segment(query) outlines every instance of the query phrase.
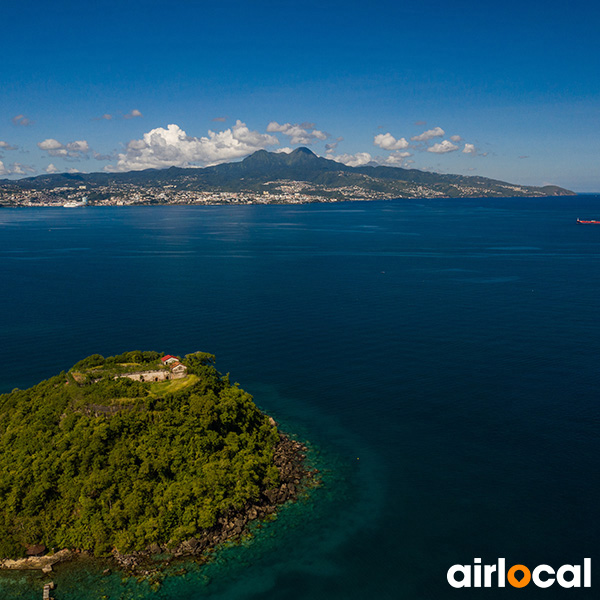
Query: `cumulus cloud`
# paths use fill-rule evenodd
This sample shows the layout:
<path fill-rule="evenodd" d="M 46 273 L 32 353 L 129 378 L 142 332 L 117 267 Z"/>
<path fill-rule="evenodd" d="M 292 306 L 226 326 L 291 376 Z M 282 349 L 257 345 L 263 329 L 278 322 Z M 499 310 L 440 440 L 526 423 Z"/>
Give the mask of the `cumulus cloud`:
<path fill-rule="evenodd" d="M 464 150 L 463 148 L 462 153 L 469 154 L 476 154 L 476 148 L 474 144 L 469 143 L 465 143 Z"/>
<path fill-rule="evenodd" d="M 30 166 L 15 162 L 9 166 L 0 161 L 0 175 L 25 175 L 35 173 L 35 169 Z"/>
<path fill-rule="evenodd" d="M 17 146 L 13 146 L 8 143 L 9 142 L 4 141 L 0 141 L 0 149 L 5 150 L 16 150 L 17 148 Z"/>
<path fill-rule="evenodd" d="M 17 115 L 12 118 L 12 122 L 14 125 L 23 126 L 29 126 L 33 124 L 33 121 L 28 118 L 24 115 L 22 114 L 18 114 L 20 115 Z"/>
<path fill-rule="evenodd" d="M 276 153 L 284 153 L 288 154 L 292 152 L 294 150 L 290 147 L 282 147 L 284 148 L 280 148 L 273 151 Z"/>
<path fill-rule="evenodd" d="M 385 150 L 399 150 L 407 148 L 409 146 L 409 142 L 404 138 L 397 139 L 389 133 L 379 134 L 374 137 L 374 145 L 379 147 Z"/>
<path fill-rule="evenodd" d="M 355 154 L 344 154 L 337 156 L 328 156 L 328 158 L 349 166 L 353 167 L 364 166 L 372 161 L 372 157 L 369 153 L 365 152 L 359 152 Z"/>
<path fill-rule="evenodd" d="M 454 142 L 460 142 L 462 139 L 460 135 L 451 135 L 449 139 Z"/>
<path fill-rule="evenodd" d="M 20 164 L 15 162 L 12 166 L 11 168 L 12 172 L 12 174 L 24 175 L 28 174 L 35 173 L 35 169 L 32 167 Z"/>
<path fill-rule="evenodd" d="M 325 140 L 329 136 L 324 132 L 314 128 L 314 123 L 290 124 L 291 123 L 280 124 L 272 120 L 267 127 L 267 132 L 279 132 L 289 137 L 291 144 L 296 144 L 309 145 L 316 140 Z"/>
<path fill-rule="evenodd" d="M 69 174 L 73 174 L 80 173 L 80 171 L 75 168 L 71 167 L 73 168 L 69 168 L 68 171 Z"/>
<path fill-rule="evenodd" d="M 81 140 L 70 142 L 65 145 L 53 138 L 49 138 L 37 144 L 40 149 L 46 152 L 51 156 L 71 158 L 81 158 L 87 155 L 90 151 L 89 145 L 86 140 Z"/>
<path fill-rule="evenodd" d="M 90 150 L 88 142 L 84 140 L 79 140 L 81 141 L 76 141 L 68 143 L 66 147 L 69 153 L 76 154 L 87 154 Z"/>
<path fill-rule="evenodd" d="M 334 152 L 338 145 L 338 144 L 344 140 L 344 138 L 340 136 L 333 141 L 326 144 L 325 145 L 325 149 L 327 154 L 330 154 Z"/>
<path fill-rule="evenodd" d="M 445 131 L 439 126 L 432 129 L 426 131 L 419 135 L 412 137 L 411 140 L 421 142 L 427 141 L 436 137 L 441 137 L 445 135 Z"/>
<path fill-rule="evenodd" d="M 141 117 L 143 116 L 141 112 L 137 109 L 133 109 L 133 110 L 123 116 L 124 119 L 132 119 L 136 118 Z"/>
<path fill-rule="evenodd" d="M 397 151 L 390 154 L 385 160 L 385 164 L 393 166 L 399 166 L 405 163 L 407 158 L 411 156 L 411 153 L 407 151 Z"/>
<path fill-rule="evenodd" d="M 261 149 L 279 144 L 277 137 L 249 130 L 245 123 L 238 120 L 234 126 L 221 132 L 209 131 L 207 137 L 196 137 L 190 136 L 176 124 L 171 124 L 166 128 L 156 128 L 144 134 L 142 139 L 132 140 L 127 144 L 126 151 L 118 154 L 117 165 L 107 165 L 105 171 L 118 171 L 141 170 L 151 168 L 163 168 L 171 166 L 212 165 L 243 157 Z"/>
<path fill-rule="evenodd" d="M 45 172 L 49 174 L 58 173 L 59 171 L 59 169 L 53 164 L 51 163 L 46 167 Z"/>
<path fill-rule="evenodd" d="M 459 149 L 459 147 L 448 140 L 443 140 L 442 142 L 436 143 L 427 149 L 428 152 L 437 153 L 441 154 L 455 151 Z"/>
<path fill-rule="evenodd" d="M 39 148 L 45 151 L 51 151 L 61 149 L 64 147 L 63 144 L 54 139 L 50 138 L 36 144 Z"/>

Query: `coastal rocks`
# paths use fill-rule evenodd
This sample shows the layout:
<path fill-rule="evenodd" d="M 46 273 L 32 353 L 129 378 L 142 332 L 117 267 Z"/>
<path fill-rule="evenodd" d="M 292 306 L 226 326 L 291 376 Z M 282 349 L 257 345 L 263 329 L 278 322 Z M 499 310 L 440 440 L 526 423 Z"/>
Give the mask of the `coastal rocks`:
<path fill-rule="evenodd" d="M 309 471 L 304 464 L 306 447 L 280 433 L 280 439 L 274 450 L 274 463 L 279 472 L 280 483 L 278 487 L 264 490 L 256 503 L 250 504 L 238 511 L 221 516 L 213 528 L 199 532 L 196 536 L 182 542 L 175 546 L 162 547 L 158 544 L 152 544 L 146 550 L 123 556 L 114 550 L 113 557 L 119 567 L 131 574 L 145 576 L 150 568 L 151 573 L 155 573 L 158 567 L 150 556 L 165 552 L 175 559 L 194 556 L 199 558 L 212 549 L 226 541 L 238 539 L 245 533 L 249 523 L 258 521 L 276 513 L 278 506 L 288 501 L 296 499 L 303 489 L 303 482 L 309 482 L 317 474 L 317 470 Z"/>
<path fill-rule="evenodd" d="M 0 569 L 21 570 L 41 570 L 45 572 L 51 572 L 53 565 L 68 560 L 73 557 L 74 553 L 70 550 L 64 549 L 53 554 L 44 556 L 33 556 L 21 559 L 7 559 L 0 561 Z"/>
<path fill-rule="evenodd" d="M 276 513 L 279 506 L 284 503 L 296 499 L 302 491 L 304 484 L 313 479 L 317 471 L 310 471 L 304 464 L 306 447 L 282 434 L 278 434 L 280 438 L 274 450 L 274 463 L 279 472 L 279 486 L 264 490 L 256 501 L 220 517 L 213 528 L 198 532 L 195 536 L 176 545 L 154 543 L 148 546 L 145 550 L 128 554 L 122 554 L 115 550 L 111 554 L 116 567 L 129 574 L 146 578 L 156 576 L 163 566 L 168 566 L 173 558 L 194 557 L 201 561 L 207 560 L 207 553 L 224 542 L 241 538 L 246 533 L 249 525 Z M 51 555 L 35 556 L 17 560 L 0 560 L 0 569 L 37 569 L 49 573 L 55 564 L 76 557 L 78 553 L 65 549 Z M 166 554 L 165 559 L 160 561 L 153 557 L 160 554 Z M 110 574 L 110 569 L 104 569 L 104 575 Z"/>
<path fill-rule="evenodd" d="M 159 554 L 163 551 L 162 550 L 159 544 L 155 543 L 152 543 L 148 549 L 148 551 L 152 554 Z"/>

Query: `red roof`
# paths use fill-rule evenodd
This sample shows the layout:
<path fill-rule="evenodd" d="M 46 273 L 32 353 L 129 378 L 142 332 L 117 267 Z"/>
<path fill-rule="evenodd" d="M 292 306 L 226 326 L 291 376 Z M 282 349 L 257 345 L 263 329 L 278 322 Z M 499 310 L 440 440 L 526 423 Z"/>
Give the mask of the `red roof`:
<path fill-rule="evenodd" d="M 174 359 L 178 360 L 177 357 L 171 355 L 167 355 L 163 357 L 162 356 L 161 360 L 163 363 L 170 359 Z"/>

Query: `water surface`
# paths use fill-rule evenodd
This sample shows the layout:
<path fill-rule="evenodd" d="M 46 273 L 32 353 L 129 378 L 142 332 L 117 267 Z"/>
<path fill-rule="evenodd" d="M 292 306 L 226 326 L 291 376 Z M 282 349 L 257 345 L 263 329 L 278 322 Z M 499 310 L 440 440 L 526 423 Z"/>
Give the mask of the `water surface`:
<path fill-rule="evenodd" d="M 0 209 L 0 359 L 3 365 L 0 392 L 29 386 L 96 352 L 109 355 L 132 349 L 154 349 L 177 354 L 201 350 L 217 354 L 217 366 L 255 395 L 255 402 L 312 445 L 314 458 L 325 469 L 324 486 L 310 499 L 289 508 L 250 543 L 224 550 L 210 567 L 168 580 L 154 596 L 148 586 L 90 569 L 57 573 L 57 600 L 109 598 L 213 599 L 439 599 L 465 595 L 498 598 L 515 590 L 454 590 L 445 582 L 448 567 L 480 557 L 486 562 L 563 565 L 597 557 L 598 454 L 600 323 L 597 310 L 600 291 L 600 227 L 576 225 L 575 219 L 600 217 L 600 197 L 374 202 L 332 205 L 46 209 Z M 30 598 L 41 584 L 20 574 L 0 578 L 2 598 Z M 590 590 L 528 589 L 533 596 L 592 598 Z"/>

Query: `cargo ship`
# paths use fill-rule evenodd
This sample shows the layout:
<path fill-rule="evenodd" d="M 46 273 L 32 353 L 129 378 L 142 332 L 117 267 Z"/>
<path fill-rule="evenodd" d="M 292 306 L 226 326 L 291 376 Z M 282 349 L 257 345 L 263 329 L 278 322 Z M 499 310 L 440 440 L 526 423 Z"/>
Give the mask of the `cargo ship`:
<path fill-rule="evenodd" d="M 577 223 L 584 224 L 599 224 L 600 226 L 600 220 L 582 220 L 578 218 L 577 221 Z"/>

